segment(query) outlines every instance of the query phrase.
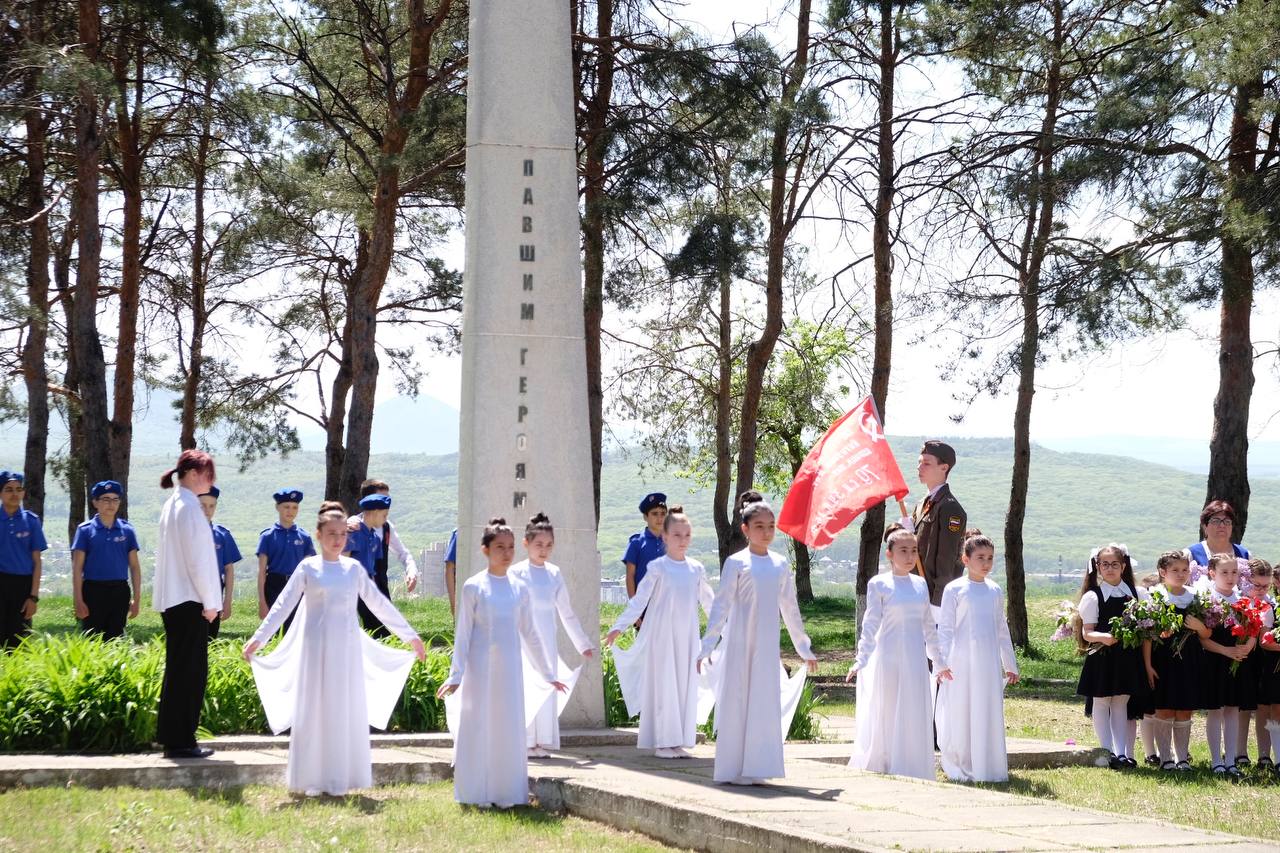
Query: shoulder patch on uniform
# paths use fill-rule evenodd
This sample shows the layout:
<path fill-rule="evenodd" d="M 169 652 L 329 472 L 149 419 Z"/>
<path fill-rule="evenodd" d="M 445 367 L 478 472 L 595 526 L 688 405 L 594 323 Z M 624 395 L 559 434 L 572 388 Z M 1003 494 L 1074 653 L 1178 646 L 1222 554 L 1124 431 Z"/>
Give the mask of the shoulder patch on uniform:
<path fill-rule="evenodd" d="M 948 531 L 954 533 L 962 532 L 963 523 L 962 518 L 958 516 L 950 516 L 948 519 Z"/>

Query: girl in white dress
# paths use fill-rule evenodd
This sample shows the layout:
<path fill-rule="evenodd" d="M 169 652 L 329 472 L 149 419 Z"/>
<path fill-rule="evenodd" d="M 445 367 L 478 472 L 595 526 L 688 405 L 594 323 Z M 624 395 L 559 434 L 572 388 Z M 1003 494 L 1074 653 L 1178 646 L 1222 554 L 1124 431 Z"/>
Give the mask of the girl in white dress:
<path fill-rule="evenodd" d="M 714 594 L 707 581 L 703 565 L 685 557 L 692 538 L 691 522 L 680 506 L 670 507 L 662 529 L 666 555 L 651 561 L 637 591 L 606 637 L 605 645 L 612 646 L 620 634 L 644 613 L 644 626 L 629 649 L 615 649 L 613 653 L 619 682 L 629 713 L 640 715 L 637 749 L 655 749 L 655 757 L 671 759 L 692 757 L 686 750 L 695 745 L 698 704 L 697 657 L 700 649 L 698 607 L 709 611 Z"/>
<path fill-rule="evenodd" d="M 339 502 L 325 502 L 320 508 L 316 537 L 323 553 L 302 560 L 242 653 L 250 661 L 270 726 L 277 733 L 291 727 L 286 787 L 311 797 L 325 793 L 336 797 L 372 784 L 369 726 L 385 729 L 416 656 L 419 661 L 427 658 L 424 644 L 390 601 L 382 595 L 359 562 L 340 555 L 347 541 L 346 512 Z M 413 647 L 413 653 L 385 646 L 367 636 L 358 626 L 356 602 L 361 599 L 395 635 Z M 273 653 L 256 658 L 254 654 L 296 608 L 291 629 Z"/>
<path fill-rule="evenodd" d="M 917 563 L 918 547 L 915 535 L 899 528 L 887 536 L 887 556 L 892 572 L 879 574 L 868 583 L 866 611 L 861 628 L 855 662 L 845 680 L 857 678 L 855 739 L 850 768 L 928 779 L 937 778 L 930 735 L 933 719 L 932 684 L 927 660 L 932 660 L 938 681 L 949 681 L 952 676 L 939 647 L 926 581 L 911 571 Z"/>
<path fill-rule="evenodd" d="M 558 566 L 548 562 L 554 545 L 554 529 L 547 515 L 540 512 L 531 518 L 526 526 L 523 543 L 529 557 L 511 567 L 509 575 L 525 584 L 529 590 L 535 627 L 543 647 L 555 661 L 560 680 L 568 684 L 576 680 L 578 669 L 570 671 L 559 658 L 557 651 L 557 616 L 577 650 L 585 659 L 593 657 L 593 646 L 573 610 L 568 591 Z M 527 730 L 528 756 L 532 758 L 548 757 L 547 750 L 560 748 L 560 732 L 558 718 L 570 691 L 561 694 L 549 693 L 542 702 Z"/>
<path fill-rule="evenodd" d="M 1006 618 L 1002 589 L 988 577 L 994 562 L 994 543 L 978 531 L 964 541 L 962 560 L 968 573 L 944 587 L 938 631 L 939 647 L 955 678 L 939 687 L 935 716 L 942 767 L 948 778 L 958 781 L 1007 782 L 1008 773 L 1003 706 L 1004 684 L 1016 684 L 1020 677 Z"/>
<path fill-rule="evenodd" d="M 488 569 L 469 578 L 460 591 L 451 672 L 437 694 L 443 699 L 461 688 L 461 704 L 455 738 L 454 765 L 455 799 L 458 803 L 504 807 L 528 804 L 528 787 L 521 640 L 527 645 L 531 662 L 556 690 L 563 691 L 534 625 L 532 605 L 526 585 L 508 576 L 515 549 L 514 533 L 502 518 L 493 518 L 482 535 L 482 550 L 488 560 Z"/>
<path fill-rule="evenodd" d="M 784 776 L 783 741 L 792 716 L 783 710 L 779 634 L 779 614 L 785 624 L 797 653 L 805 660 L 808 673 L 817 671 L 817 662 L 804 628 L 792 573 L 786 559 L 768 549 L 775 536 L 775 514 L 766 502 L 758 500 L 745 504 L 741 512 L 742 530 L 748 541 L 748 548 L 729 557 L 724 564 L 701 647 L 699 669 L 710 657 L 723 632 L 721 655 L 714 668 L 721 670 L 715 716 L 717 734 L 713 781 L 741 785 L 756 784 L 765 779 Z"/>

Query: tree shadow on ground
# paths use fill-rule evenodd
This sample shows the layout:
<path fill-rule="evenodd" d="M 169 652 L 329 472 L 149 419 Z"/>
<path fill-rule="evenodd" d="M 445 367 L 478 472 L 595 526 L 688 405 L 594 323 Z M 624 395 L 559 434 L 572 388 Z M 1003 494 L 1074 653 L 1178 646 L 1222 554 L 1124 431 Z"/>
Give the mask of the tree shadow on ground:
<path fill-rule="evenodd" d="M 245 803 L 244 792 L 244 786 L 225 786 L 202 788 L 184 788 L 182 789 L 192 800 L 214 802 L 225 805 L 239 805 Z"/>
<path fill-rule="evenodd" d="M 327 808 L 358 812 L 365 815 L 375 815 L 381 813 L 385 806 L 383 800 L 361 794 L 350 794 L 343 796 L 333 796 L 326 794 L 312 796 L 296 793 L 290 793 L 287 798 L 276 805 L 275 811 L 282 812 L 310 808 Z"/>

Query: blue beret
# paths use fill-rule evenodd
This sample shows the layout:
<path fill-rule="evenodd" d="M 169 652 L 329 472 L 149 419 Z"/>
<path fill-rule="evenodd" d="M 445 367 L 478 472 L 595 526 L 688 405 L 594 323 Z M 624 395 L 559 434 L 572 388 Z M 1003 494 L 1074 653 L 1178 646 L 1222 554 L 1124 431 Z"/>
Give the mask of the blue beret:
<path fill-rule="evenodd" d="M 207 495 L 217 500 L 220 496 L 220 489 L 215 485 L 211 485 L 208 491 L 199 496 L 202 497 Z"/>
<path fill-rule="evenodd" d="M 4 471 L 0 471 L 0 486 L 11 481 L 16 481 L 23 484 L 25 479 L 23 473 L 16 471 L 2 470 Z"/>
<path fill-rule="evenodd" d="M 273 494 L 273 498 L 277 504 L 288 502 L 300 503 L 303 499 L 303 491 L 296 489 L 282 489 Z"/>
<path fill-rule="evenodd" d="M 666 507 L 667 496 L 662 493 L 652 493 L 645 496 L 639 504 L 639 509 L 642 514 L 646 514 L 657 506 Z"/>
<path fill-rule="evenodd" d="M 104 480 L 93 485 L 90 491 L 91 499 L 95 500 L 107 494 L 123 495 L 123 487 L 119 482 L 112 480 Z"/>
<path fill-rule="evenodd" d="M 359 500 L 359 508 L 362 510 L 376 510 L 389 509 L 391 505 L 391 499 L 389 495 L 375 494 L 371 494 Z"/>

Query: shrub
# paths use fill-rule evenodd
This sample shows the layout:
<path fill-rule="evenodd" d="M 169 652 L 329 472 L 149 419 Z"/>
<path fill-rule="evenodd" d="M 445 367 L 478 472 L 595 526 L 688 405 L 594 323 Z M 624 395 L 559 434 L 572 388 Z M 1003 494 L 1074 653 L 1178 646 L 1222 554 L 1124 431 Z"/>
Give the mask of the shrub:
<path fill-rule="evenodd" d="M 0 750 L 121 751 L 144 749 L 154 740 L 157 708 L 164 664 L 164 643 L 159 637 L 143 644 L 67 634 L 59 636 L 33 635 L 8 655 L 0 655 Z M 241 658 L 239 640 L 219 639 L 210 643 L 208 684 L 201 718 L 201 731 L 208 735 L 269 732 L 249 664 Z M 433 695 L 449 670 L 449 650 L 430 649 L 426 663 L 415 663 L 388 728 L 404 731 L 439 731 L 445 729 L 443 703 Z"/>

